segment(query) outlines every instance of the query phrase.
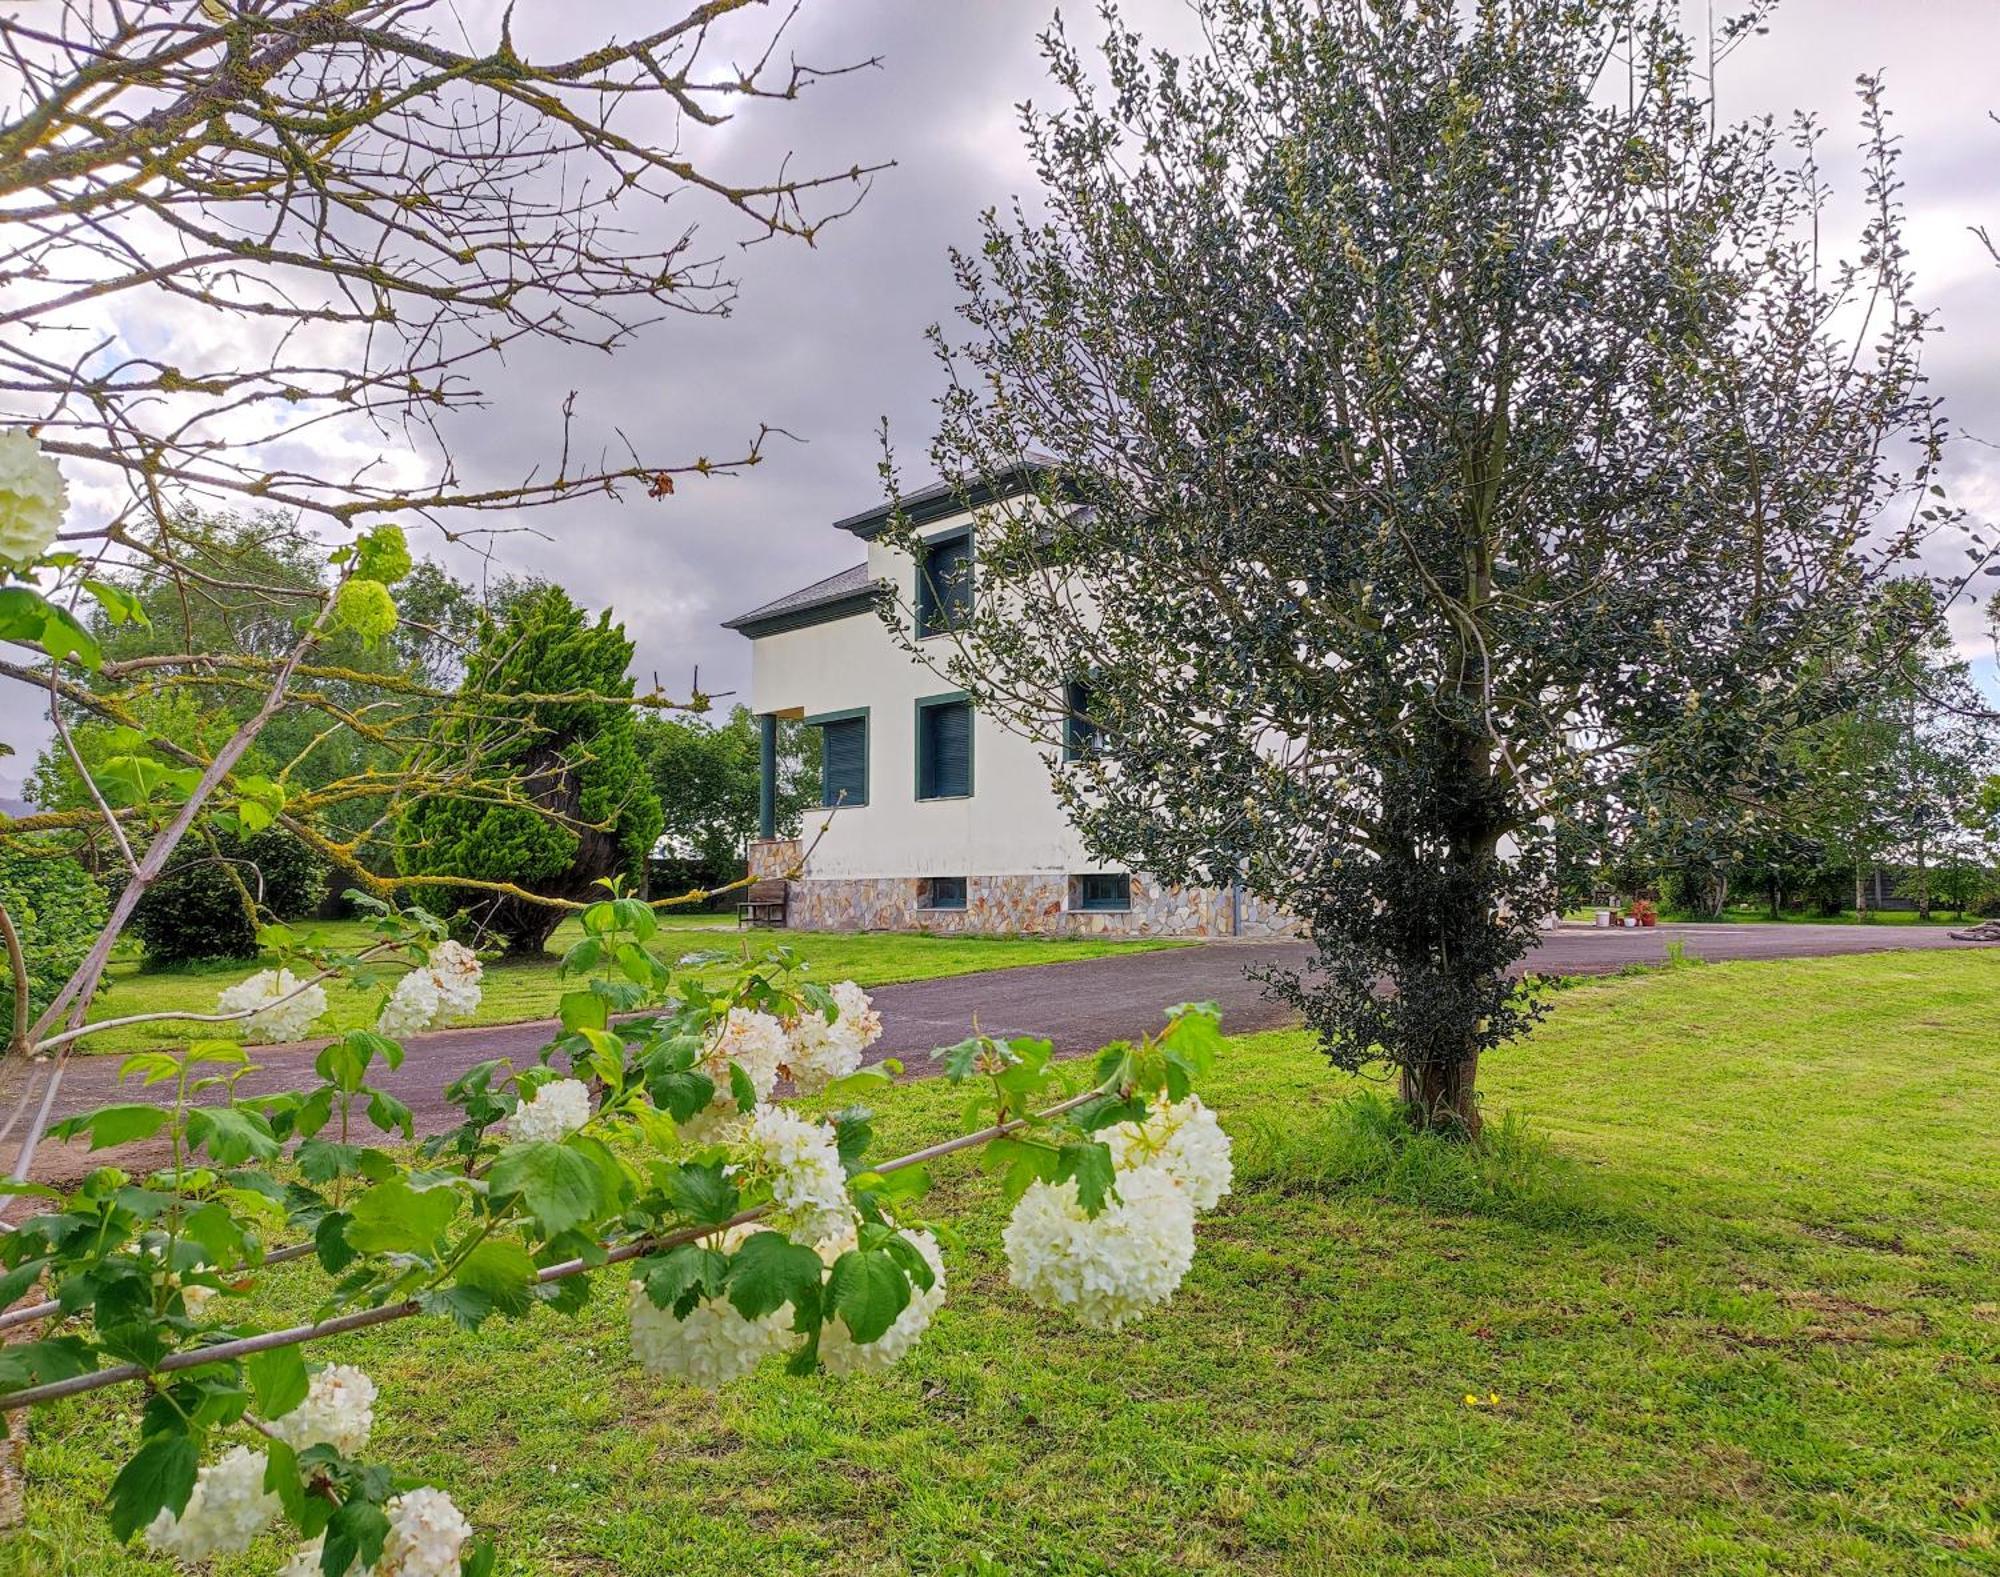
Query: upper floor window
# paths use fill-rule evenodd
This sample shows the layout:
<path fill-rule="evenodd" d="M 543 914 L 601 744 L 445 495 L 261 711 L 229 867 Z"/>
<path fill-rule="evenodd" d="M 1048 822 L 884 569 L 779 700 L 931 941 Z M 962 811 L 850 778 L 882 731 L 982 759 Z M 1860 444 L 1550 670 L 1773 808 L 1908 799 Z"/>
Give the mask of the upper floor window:
<path fill-rule="evenodd" d="M 1103 745 L 1103 728 L 1091 715 L 1092 690 L 1086 680 L 1072 680 L 1065 686 L 1064 757 L 1066 761 L 1089 761 L 1101 754 Z"/>
<path fill-rule="evenodd" d="M 921 553 L 917 583 L 917 634 L 929 637 L 961 626 L 972 612 L 974 589 L 973 537 L 969 530 L 925 543 Z"/>
<path fill-rule="evenodd" d="M 920 800 L 966 797 L 973 793 L 973 714 L 970 702 L 962 693 L 918 700 L 916 722 L 916 797 Z"/>
<path fill-rule="evenodd" d="M 809 718 L 806 723 L 819 729 L 821 741 L 821 766 L 822 804 L 827 807 L 865 805 L 868 801 L 868 714 L 866 708 Z"/>

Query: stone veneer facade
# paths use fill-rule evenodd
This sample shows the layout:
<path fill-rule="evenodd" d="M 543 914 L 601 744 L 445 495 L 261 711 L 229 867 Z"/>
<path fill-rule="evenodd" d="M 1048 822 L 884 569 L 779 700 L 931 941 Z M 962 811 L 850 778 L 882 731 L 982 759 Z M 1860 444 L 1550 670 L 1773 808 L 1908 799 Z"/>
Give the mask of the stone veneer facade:
<path fill-rule="evenodd" d="M 1264 937 L 1294 935 L 1300 930 L 1295 917 L 1264 900 L 1243 893 L 1233 922 L 1231 894 L 1227 890 L 1175 888 L 1136 873 L 1131 878 L 1132 905 L 1123 911 L 1075 910 L 1068 906 L 1068 876 L 1042 873 L 967 877 L 967 905 L 962 909 L 929 909 L 920 906 L 921 880 L 915 877 L 831 878 L 794 875 L 803 852 L 798 840 L 774 840 L 750 845 L 750 874 L 758 879 L 789 877 L 787 923 L 792 928 L 814 930 L 891 930 L 948 933 L 1110 936 Z"/>

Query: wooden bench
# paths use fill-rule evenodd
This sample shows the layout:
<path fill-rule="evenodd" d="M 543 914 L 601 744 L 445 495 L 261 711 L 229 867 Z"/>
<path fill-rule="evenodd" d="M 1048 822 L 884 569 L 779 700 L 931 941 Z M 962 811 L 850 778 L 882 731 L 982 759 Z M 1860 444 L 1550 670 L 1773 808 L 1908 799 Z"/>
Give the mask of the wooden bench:
<path fill-rule="evenodd" d="M 785 926 L 787 917 L 788 885 L 783 879 L 767 879 L 753 883 L 747 890 L 746 900 L 739 905 L 739 928 L 747 927 Z"/>

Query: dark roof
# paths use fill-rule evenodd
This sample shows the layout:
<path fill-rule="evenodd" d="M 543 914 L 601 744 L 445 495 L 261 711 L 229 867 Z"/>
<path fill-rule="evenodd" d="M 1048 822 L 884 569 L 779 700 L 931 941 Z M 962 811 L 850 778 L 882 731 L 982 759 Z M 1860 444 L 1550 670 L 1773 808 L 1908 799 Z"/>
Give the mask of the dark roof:
<path fill-rule="evenodd" d="M 879 590 L 865 562 L 794 591 L 726 622 L 723 627 L 740 631 L 751 638 L 814 624 L 872 609 Z"/>
<path fill-rule="evenodd" d="M 895 504 L 885 503 L 835 521 L 833 526 L 867 540 L 879 535 L 898 506 L 919 526 L 1028 489 L 1037 475 L 1057 469 L 1055 458 L 1035 452 L 1025 457 L 1021 464 L 968 488 L 945 479 L 903 496 Z"/>

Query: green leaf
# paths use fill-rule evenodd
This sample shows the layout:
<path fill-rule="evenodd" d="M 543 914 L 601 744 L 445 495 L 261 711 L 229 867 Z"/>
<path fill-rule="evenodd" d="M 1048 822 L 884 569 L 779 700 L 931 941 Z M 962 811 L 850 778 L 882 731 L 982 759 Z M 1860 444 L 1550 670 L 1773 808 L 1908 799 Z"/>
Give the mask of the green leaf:
<path fill-rule="evenodd" d="M 305 1492 L 300 1476 L 296 1451 L 285 1441 L 267 1438 L 264 1447 L 267 1454 L 267 1466 L 264 1482 L 264 1489 L 279 1496 L 286 1514 L 297 1522 L 305 1512 Z"/>
<path fill-rule="evenodd" d="M 267 1421 L 284 1417 L 305 1400 L 309 1389 L 309 1381 L 301 1347 L 288 1346 L 251 1354 L 245 1365 L 258 1414 Z"/>
<path fill-rule="evenodd" d="M 0 1346 L 0 1391 L 13 1391 L 66 1379 L 90 1372 L 97 1366 L 91 1347 L 78 1337 L 65 1336 Z"/>
<path fill-rule="evenodd" d="M 617 1200 L 601 1159 L 592 1152 L 592 1142 L 580 1140 L 562 1144 L 538 1141 L 510 1145 L 500 1151 L 488 1174 L 489 1185 L 495 1197 L 517 1197 L 545 1234 L 559 1233 L 610 1212 Z"/>
<path fill-rule="evenodd" d="M 364 1572 L 378 1563 L 389 1529 L 389 1522 L 382 1508 L 371 1500 L 351 1497 L 334 1512 L 326 1525 L 321 1570 L 329 1577 L 339 1577 L 358 1565 Z"/>
<path fill-rule="evenodd" d="M 747 1319 L 760 1319 L 789 1303 L 801 1314 L 816 1312 L 823 1267 L 817 1252 L 773 1231 L 763 1231 L 748 1238 L 731 1259 L 728 1275 L 728 1291 L 731 1304 Z"/>
<path fill-rule="evenodd" d="M 667 1253 L 641 1261 L 636 1273 L 643 1281 L 648 1298 L 656 1307 L 669 1308 L 685 1302 L 690 1309 L 697 1298 L 715 1295 L 724 1288 L 729 1269 L 729 1258 L 717 1250 L 692 1243 L 678 1245 Z"/>
<path fill-rule="evenodd" d="M 1111 1152 L 1105 1144 L 1092 1141 L 1072 1141 L 1062 1145 L 1057 1155 L 1056 1180 L 1076 1179 L 1078 1200 L 1087 1215 L 1094 1217 L 1103 1209 L 1108 1193 L 1114 1184 L 1115 1172 Z"/>
<path fill-rule="evenodd" d="M 331 1274 L 338 1274 L 358 1257 L 357 1251 L 347 1242 L 346 1233 L 352 1219 L 346 1211 L 333 1211 L 323 1217 L 314 1231 L 313 1239 L 317 1256 L 322 1266 Z"/>
<path fill-rule="evenodd" d="M 374 1186 L 352 1203 L 344 1236 L 348 1246 L 362 1253 L 431 1252 L 458 1212 L 460 1200 L 454 1189 L 442 1188 L 418 1191 L 399 1178 Z"/>
<path fill-rule="evenodd" d="M 242 1105 L 191 1108 L 186 1115 L 186 1130 L 190 1144 L 197 1149 L 205 1149 L 220 1166 L 236 1166 L 253 1157 L 260 1160 L 273 1160 L 281 1149 L 267 1119 L 260 1113 Z"/>
<path fill-rule="evenodd" d="M 143 602 L 138 595 L 114 583 L 94 578 L 87 578 L 82 582 L 83 588 L 97 601 L 112 626 L 134 623 L 150 629 L 150 621 Z"/>
<path fill-rule="evenodd" d="M 827 1283 L 827 1301 L 843 1320 L 856 1343 L 868 1343 L 887 1331 L 910 1302 L 910 1281 L 889 1253 L 880 1249 L 857 1249 L 844 1252 L 835 1262 Z"/>
<path fill-rule="evenodd" d="M 677 1123 L 685 1122 L 712 1103 L 715 1091 L 713 1080 L 704 1073 L 693 1070 L 662 1070 L 648 1072 L 647 1092 L 655 1107 L 666 1112 Z"/>
<path fill-rule="evenodd" d="M 59 663 L 73 654 L 86 669 L 96 671 L 102 664 L 101 650 L 89 631 L 72 614 L 23 584 L 0 587 L 0 637 L 38 646 Z"/>
<path fill-rule="evenodd" d="M 732 1061 L 728 1066 L 732 1097 L 739 1112 L 748 1113 L 754 1111 L 759 1103 L 755 1086 L 747 1072 L 738 1064 Z"/>
<path fill-rule="evenodd" d="M 666 1174 L 664 1186 L 668 1199 L 675 1209 L 698 1225 L 718 1225 L 735 1215 L 742 1206 L 737 1185 L 724 1174 L 724 1162 L 685 1163 Z"/>
<path fill-rule="evenodd" d="M 199 1468 L 196 1442 L 186 1434 L 157 1434 L 149 1437 L 113 1481 L 110 1492 L 109 1522 L 114 1535 L 121 1543 L 152 1522 L 163 1508 L 178 1515 L 185 1509 Z"/>
<path fill-rule="evenodd" d="M 585 1028 L 604 1030 L 609 1026 L 609 1010 L 606 1000 L 593 992 L 585 990 L 563 994 L 559 1001 L 559 1019 L 565 1031 L 574 1032 Z"/>
<path fill-rule="evenodd" d="M 532 1303 L 532 1292 L 537 1283 L 536 1267 L 524 1247 L 513 1241 L 490 1239 L 476 1246 L 461 1262 L 456 1275 L 457 1283 L 484 1293 L 498 1310 L 509 1315 L 517 1315 L 526 1311 Z"/>
<path fill-rule="evenodd" d="M 62 1141 L 86 1131 L 92 1136 L 89 1149 L 93 1151 L 147 1138 L 158 1132 L 169 1120 L 171 1112 L 161 1107 L 142 1104 L 123 1104 L 104 1107 L 69 1118 L 51 1127 L 50 1136 Z"/>
<path fill-rule="evenodd" d="M 471 1547 L 461 1552 L 460 1561 L 460 1577 L 492 1577 L 497 1561 L 497 1549 L 490 1539 L 481 1537 L 474 1541 Z"/>

